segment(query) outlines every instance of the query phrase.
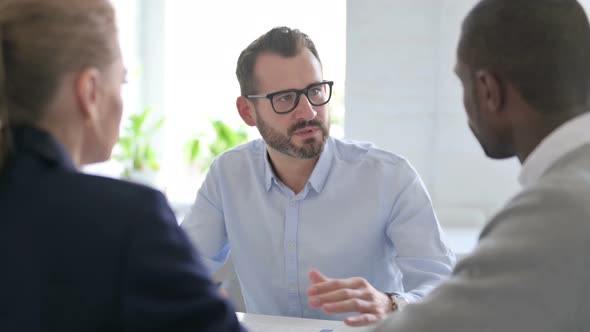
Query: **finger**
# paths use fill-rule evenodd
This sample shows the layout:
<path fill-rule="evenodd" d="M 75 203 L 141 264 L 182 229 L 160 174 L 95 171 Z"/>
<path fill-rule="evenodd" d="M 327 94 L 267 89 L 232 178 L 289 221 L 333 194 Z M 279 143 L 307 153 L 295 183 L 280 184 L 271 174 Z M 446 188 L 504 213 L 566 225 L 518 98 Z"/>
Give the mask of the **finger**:
<path fill-rule="evenodd" d="M 325 276 L 315 269 L 312 269 L 309 274 L 309 278 L 314 284 L 324 282 L 331 280 Z"/>
<path fill-rule="evenodd" d="M 367 325 L 373 324 L 379 321 L 384 318 L 374 314 L 361 314 L 363 315 L 353 316 L 345 318 L 344 323 L 349 326 L 354 327 L 366 326 Z"/>
<path fill-rule="evenodd" d="M 324 304 L 339 302 L 347 300 L 354 298 L 360 298 L 367 299 L 363 291 L 352 289 L 339 289 L 331 292 L 325 293 L 318 295 L 309 297 L 309 305 L 313 307 L 318 307 Z"/>
<path fill-rule="evenodd" d="M 342 280 L 338 279 L 334 279 L 329 281 L 313 284 L 309 287 L 307 292 L 309 296 L 315 296 L 335 291 L 340 290 L 338 289 L 348 288 Z"/>
<path fill-rule="evenodd" d="M 338 313 L 354 312 L 379 314 L 376 306 L 371 302 L 362 299 L 355 298 L 337 302 L 329 303 L 322 305 L 322 309 L 327 313 L 333 314 Z"/>
<path fill-rule="evenodd" d="M 368 288 L 367 284 L 365 280 L 361 278 L 355 277 L 356 278 L 338 279 L 331 279 L 328 281 L 313 284 L 313 285 L 308 288 L 308 295 L 313 296 L 322 294 L 334 291 L 341 289 L 363 289 Z"/>

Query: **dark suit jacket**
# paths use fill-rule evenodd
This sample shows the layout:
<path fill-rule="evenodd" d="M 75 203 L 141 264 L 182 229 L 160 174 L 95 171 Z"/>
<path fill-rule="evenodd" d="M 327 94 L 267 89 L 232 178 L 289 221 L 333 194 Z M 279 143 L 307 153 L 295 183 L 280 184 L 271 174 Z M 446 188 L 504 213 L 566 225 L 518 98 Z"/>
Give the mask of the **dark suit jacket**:
<path fill-rule="evenodd" d="M 178 227 L 174 215 L 162 194 L 146 187 L 78 172 L 63 147 L 47 133 L 34 128 L 19 128 L 14 131 L 14 154 L 0 174 L 0 320 L 0 331 L 85 331 L 241 331 L 240 325 L 231 306 L 217 296 L 216 289 L 183 231 Z"/>

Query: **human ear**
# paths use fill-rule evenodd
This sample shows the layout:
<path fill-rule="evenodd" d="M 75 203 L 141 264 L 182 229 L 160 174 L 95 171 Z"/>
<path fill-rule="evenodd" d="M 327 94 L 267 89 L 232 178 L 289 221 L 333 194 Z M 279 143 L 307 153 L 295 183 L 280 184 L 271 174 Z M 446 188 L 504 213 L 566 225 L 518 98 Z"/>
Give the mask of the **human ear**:
<path fill-rule="evenodd" d="M 91 122 L 98 118 L 100 91 L 99 87 L 101 78 L 98 70 L 94 68 L 89 68 L 80 72 L 76 80 L 75 89 L 76 97 L 81 114 L 86 123 Z"/>
<path fill-rule="evenodd" d="M 254 114 L 253 116 L 254 111 L 252 103 L 247 97 L 241 96 L 237 98 L 236 102 L 236 106 L 241 117 L 245 123 L 249 126 L 255 126 L 256 124 L 256 119 Z"/>
<path fill-rule="evenodd" d="M 496 75 L 486 70 L 478 70 L 475 75 L 475 82 L 477 94 L 480 101 L 480 105 L 484 105 L 487 110 L 494 112 L 500 112 L 504 104 L 505 97 L 501 82 Z"/>

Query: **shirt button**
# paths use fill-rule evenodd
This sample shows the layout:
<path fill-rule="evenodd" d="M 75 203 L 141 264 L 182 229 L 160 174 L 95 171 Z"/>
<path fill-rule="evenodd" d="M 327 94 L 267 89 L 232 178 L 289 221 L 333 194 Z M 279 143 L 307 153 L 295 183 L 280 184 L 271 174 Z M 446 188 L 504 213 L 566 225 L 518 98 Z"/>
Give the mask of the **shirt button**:
<path fill-rule="evenodd" d="M 294 207 L 296 205 L 296 201 L 291 201 L 290 204 L 291 207 Z"/>
<path fill-rule="evenodd" d="M 291 249 L 295 246 L 294 245 L 291 241 L 289 244 L 288 242 L 288 248 Z"/>

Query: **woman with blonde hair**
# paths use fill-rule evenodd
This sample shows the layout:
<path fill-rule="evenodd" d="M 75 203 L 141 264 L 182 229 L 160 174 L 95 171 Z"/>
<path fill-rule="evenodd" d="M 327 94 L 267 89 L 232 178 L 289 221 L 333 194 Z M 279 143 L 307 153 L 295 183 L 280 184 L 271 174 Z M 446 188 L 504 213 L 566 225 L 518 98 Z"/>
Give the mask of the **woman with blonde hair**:
<path fill-rule="evenodd" d="M 3 264 L 0 274 L 0 331 L 240 331 L 240 326 L 231 307 L 220 298 L 187 238 L 177 225 L 175 218 L 162 194 L 146 187 L 81 173 L 77 169 L 84 164 L 107 160 L 117 139 L 122 111 L 121 90 L 125 77 L 117 35 L 114 10 L 108 0 L 0 0 L 0 260 Z"/>

